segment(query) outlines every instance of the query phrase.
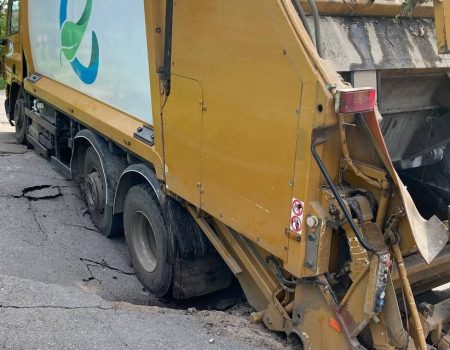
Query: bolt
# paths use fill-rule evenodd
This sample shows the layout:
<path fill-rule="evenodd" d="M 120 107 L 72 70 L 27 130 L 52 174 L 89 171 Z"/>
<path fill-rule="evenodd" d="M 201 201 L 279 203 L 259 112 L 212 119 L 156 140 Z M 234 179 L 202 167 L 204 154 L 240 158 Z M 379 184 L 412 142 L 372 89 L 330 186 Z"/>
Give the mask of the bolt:
<path fill-rule="evenodd" d="M 139 133 L 143 131 L 143 128 L 142 127 L 138 127 L 137 131 L 139 132 Z"/>
<path fill-rule="evenodd" d="M 307 226 L 311 228 L 317 227 L 319 224 L 319 219 L 315 216 L 311 215 L 307 217 L 306 222 Z"/>
<path fill-rule="evenodd" d="M 309 260 L 305 262 L 304 265 L 304 266 L 308 268 L 312 268 L 313 266 L 313 265 L 312 261 Z"/>

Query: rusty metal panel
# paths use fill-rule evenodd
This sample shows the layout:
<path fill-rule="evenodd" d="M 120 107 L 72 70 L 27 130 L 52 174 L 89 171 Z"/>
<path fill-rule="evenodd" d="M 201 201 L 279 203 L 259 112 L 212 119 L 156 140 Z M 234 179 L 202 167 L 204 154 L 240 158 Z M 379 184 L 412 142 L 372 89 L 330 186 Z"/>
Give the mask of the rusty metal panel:
<path fill-rule="evenodd" d="M 398 69 L 446 68 L 450 67 L 450 55 L 439 55 L 433 20 L 420 18 L 398 18 L 342 17 L 331 17 L 323 16 L 321 20 L 323 46 L 325 58 L 331 61 L 337 71 L 344 71 Z M 308 18 L 310 25 L 312 25 L 312 19 Z"/>

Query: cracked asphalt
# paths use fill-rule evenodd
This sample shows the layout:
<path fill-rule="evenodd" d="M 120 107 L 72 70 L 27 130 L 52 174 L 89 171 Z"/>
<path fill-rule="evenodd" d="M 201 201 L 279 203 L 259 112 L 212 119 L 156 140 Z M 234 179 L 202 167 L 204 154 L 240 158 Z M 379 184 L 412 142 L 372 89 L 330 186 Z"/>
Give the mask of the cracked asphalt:
<path fill-rule="evenodd" d="M 260 325 L 251 324 L 248 320 L 248 311 L 239 312 L 221 311 L 186 309 L 177 304 L 165 303 L 146 292 L 135 276 L 123 237 L 111 240 L 99 234 L 91 221 L 76 183 L 57 173 L 48 162 L 24 146 L 16 144 L 12 127 L 4 123 L 4 114 L 0 116 L 0 349 L 252 349 L 287 349 L 286 340 L 267 331 Z"/>

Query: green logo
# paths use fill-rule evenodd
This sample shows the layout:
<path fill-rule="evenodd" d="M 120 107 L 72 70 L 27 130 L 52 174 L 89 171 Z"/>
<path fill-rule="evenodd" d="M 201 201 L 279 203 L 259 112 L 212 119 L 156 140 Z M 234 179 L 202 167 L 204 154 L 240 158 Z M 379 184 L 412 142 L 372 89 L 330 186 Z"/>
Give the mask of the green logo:
<path fill-rule="evenodd" d="M 61 0 L 60 7 L 60 18 L 61 40 L 61 52 L 70 63 L 74 71 L 77 75 L 85 84 L 93 84 L 97 78 L 99 67 L 100 56 L 99 51 L 99 46 L 96 33 L 92 31 L 92 41 L 91 56 L 89 65 L 85 66 L 78 60 L 77 55 L 79 49 L 86 32 L 87 27 L 91 16 L 93 0 L 87 0 L 82 16 L 76 23 L 68 20 L 67 18 L 68 0 Z"/>

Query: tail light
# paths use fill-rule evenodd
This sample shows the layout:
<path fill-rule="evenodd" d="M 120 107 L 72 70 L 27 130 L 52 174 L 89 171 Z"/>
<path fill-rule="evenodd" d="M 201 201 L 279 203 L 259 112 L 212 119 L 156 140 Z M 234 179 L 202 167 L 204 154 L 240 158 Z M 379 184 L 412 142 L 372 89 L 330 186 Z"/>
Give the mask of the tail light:
<path fill-rule="evenodd" d="M 342 114 L 352 114 L 372 111 L 375 109 L 376 97 L 376 90 L 372 88 L 352 88 L 354 89 L 338 90 L 336 98 L 336 112 Z"/>

